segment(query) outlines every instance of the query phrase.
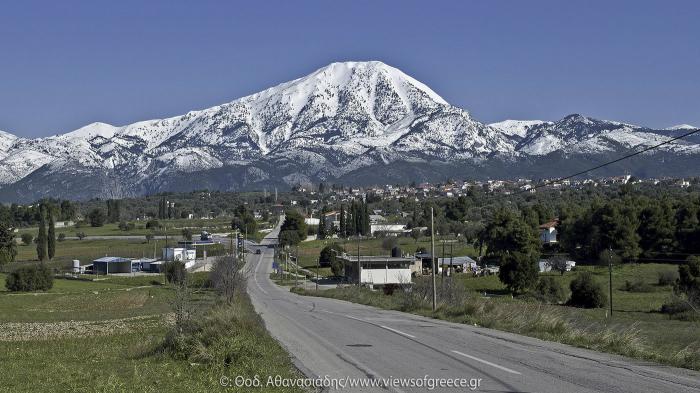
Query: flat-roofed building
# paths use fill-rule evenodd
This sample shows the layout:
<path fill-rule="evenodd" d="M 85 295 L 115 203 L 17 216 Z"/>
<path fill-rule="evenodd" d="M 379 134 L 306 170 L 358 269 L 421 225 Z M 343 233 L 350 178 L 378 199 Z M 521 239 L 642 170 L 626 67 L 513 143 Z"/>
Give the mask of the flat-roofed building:
<path fill-rule="evenodd" d="M 93 261 L 93 274 L 101 274 L 124 273 L 132 273 L 132 260 L 128 258 L 116 257 L 105 256 L 97 259 Z"/>
<path fill-rule="evenodd" d="M 415 262 L 415 258 L 411 257 L 369 256 L 360 256 L 358 261 L 358 257 L 345 254 L 338 257 L 344 264 L 344 276 L 347 282 L 369 285 L 404 284 L 411 283 L 411 277 L 412 267 Z"/>

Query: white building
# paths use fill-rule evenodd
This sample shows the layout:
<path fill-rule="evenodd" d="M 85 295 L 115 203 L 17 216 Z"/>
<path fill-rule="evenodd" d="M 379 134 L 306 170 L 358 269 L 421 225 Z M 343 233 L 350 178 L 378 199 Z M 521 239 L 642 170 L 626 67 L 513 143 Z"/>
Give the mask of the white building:
<path fill-rule="evenodd" d="M 558 242 L 557 237 L 558 233 L 556 228 L 560 222 L 556 218 L 551 221 L 546 223 L 539 226 L 540 234 L 540 240 L 543 244 L 554 243 Z"/>
<path fill-rule="evenodd" d="M 188 262 L 196 260 L 196 250 L 179 247 L 169 247 L 162 249 L 162 258 L 166 261 L 177 261 Z"/>
<path fill-rule="evenodd" d="M 319 218 L 315 218 L 311 217 L 309 218 L 305 218 L 304 220 L 307 225 L 317 226 L 320 224 L 320 220 Z"/>
<path fill-rule="evenodd" d="M 345 254 L 338 258 L 344 265 L 344 277 L 348 282 L 357 283 L 359 278 L 360 284 L 369 285 L 404 284 L 411 283 L 411 267 L 415 262 L 415 258 L 410 257 L 370 256 L 360 256 L 358 262 L 358 257 Z M 359 275 L 358 272 L 358 263 L 359 265 Z"/>

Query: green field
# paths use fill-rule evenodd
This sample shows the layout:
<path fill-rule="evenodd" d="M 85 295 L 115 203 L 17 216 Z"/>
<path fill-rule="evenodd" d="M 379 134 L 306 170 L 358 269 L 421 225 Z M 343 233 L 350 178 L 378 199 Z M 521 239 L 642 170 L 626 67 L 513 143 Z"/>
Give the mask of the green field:
<path fill-rule="evenodd" d="M 589 348 L 657 361 L 687 368 L 700 369 L 700 318 L 690 321 L 670 319 L 667 315 L 659 313 L 659 308 L 672 294 L 672 286 L 658 286 L 658 275 L 665 271 L 676 271 L 678 266 L 658 264 L 616 266 L 613 271 L 613 316 L 609 317 L 607 309 L 583 309 L 559 305 L 546 305 L 527 298 L 512 298 L 496 276 L 474 277 L 468 274 L 456 274 L 453 278 L 464 297 L 457 301 L 442 301 L 436 313 L 431 310 L 428 302 L 406 305 L 401 293 L 388 296 L 379 291 L 360 290 L 353 288 L 333 289 L 319 293 L 294 290 L 303 294 L 338 298 L 381 307 L 401 310 L 438 318 L 500 329 Z M 579 266 L 577 271 L 590 270 L 596 279 L 607 289 L 608 271 L 606 267 Z M 568 272 L 562 276 L 558 273 L 542 273 L 561 282 L 568 291 L 568 285 L 578 272 Z M 626 281 L 640 281 L 648 285 L 645 292 L 631 292 L 624 290 Z M 449 277 L 444 285 L 439 276 L 437 282 L 438 291 L 449 286 Z M 484 293 L 491 297 L 483 297 Z"/>
<path fill-rule="evenodd" d="M 202 230 L 206 230 L 210 232 L 230 232 L 231 222 L 230 218 L 219 218 L 210 220 L 196 219 L 188 219 L 156 220 L 165 228 L 154 230 L 145 228 L 147 221 L 142 220 L 128 221 L 135 225 L 134 229 L 125 231 L 119 229 L 118 223 L 107 223 L 99 227 L 93 227 L 88 224 L 63 228 L 56 228 L 56 235 L 63 233 L 67 236 L 76 236 L 76 232 L 83 232 L 89 236 L 116 236 L 121 235 L 144 236 L 149 233 L 152 234 L 165 235 L 166 231 L 168 235 L 181 236 L 183 228 L 190 228 L 195 235 Z M 18 237 L 25 233 L 30 233 L 36 237 L 38 230 L 37 226 L 18 229 Z"/>
<path fill-rule="evenodd" d="M 204 289 L 195 290 L 190 298 L 197 319 L 210 331 L 198 330 L 197 336 L 186 340 L 208 343 L 192 356 L 188 352 L 167 350 L 166 338 L 173 330 L 172 302 L 176 291 L 170 286 L 152 285 L 143 277 L 122 277 L 95 282 L 57 279 L 51 291 L 35 293 L 9 293 L 4 288 L 4 275 L 0 274 L 0 348 L 3 368 L 0 378 L 0 392 L 29 392 L 40 391 L 63 392 L 203 392 L 234 389 L 223 389 L 218 382 L 221 377 L 280 375 L 293 378 L 299 377 L 285 351 L 269 336 L 246 296 L 241 294 L 232 305 L 218 302 L 213 291 Z"/>

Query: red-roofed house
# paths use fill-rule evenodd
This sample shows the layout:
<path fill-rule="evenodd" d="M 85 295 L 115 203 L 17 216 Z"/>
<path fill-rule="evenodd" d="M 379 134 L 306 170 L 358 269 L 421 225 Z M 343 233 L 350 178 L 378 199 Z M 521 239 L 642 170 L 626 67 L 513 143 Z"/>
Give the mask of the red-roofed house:
<path fill-rule="evenodd" d="M 559 223 L 558 217 L 550 221 L 539 226 L 540 234 L 540 241 L 544 244 L 553 243 L 557 243 L 557 237 L 558 233 L 556 229 Z"/>

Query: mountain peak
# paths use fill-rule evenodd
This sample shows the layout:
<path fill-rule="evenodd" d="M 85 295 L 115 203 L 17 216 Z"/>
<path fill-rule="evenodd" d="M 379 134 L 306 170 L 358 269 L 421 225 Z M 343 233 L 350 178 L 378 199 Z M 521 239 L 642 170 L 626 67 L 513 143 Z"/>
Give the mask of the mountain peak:
<path fill-rule="evenodd" d="M 700 128 L 689 124 L 680 124 L 678 125 L 677 125 L 665 128 L 665 130 L 673 131 L 678 130 L 692 130 Z"/>
<path fill-rule="evenodd" d="M 108 139 L 113 137 L 119 128 L 109 124 L 101 122 L 93 122 L 76 130 L 59 136 L 62 139 L 70 139 L 89 140 L 98 137 L 102 137 Z"/>

